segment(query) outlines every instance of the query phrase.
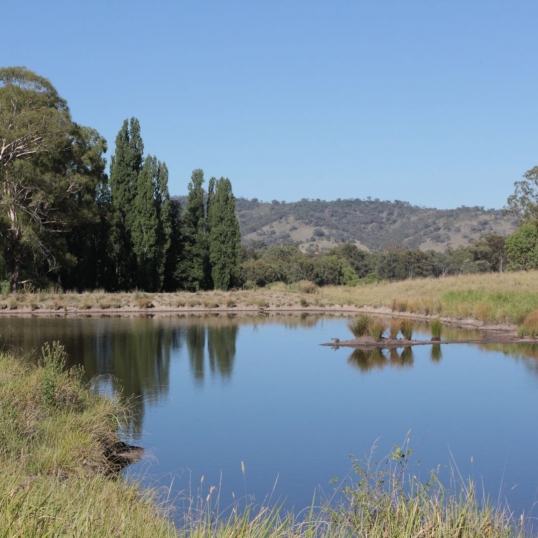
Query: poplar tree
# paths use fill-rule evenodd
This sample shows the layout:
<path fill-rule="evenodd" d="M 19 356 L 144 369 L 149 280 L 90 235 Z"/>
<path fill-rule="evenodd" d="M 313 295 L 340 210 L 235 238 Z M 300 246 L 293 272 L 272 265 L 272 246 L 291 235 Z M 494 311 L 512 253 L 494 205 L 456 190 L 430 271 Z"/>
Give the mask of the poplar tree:
<path fill-rule="evenodd" d="M 117 136 L 115 154 L 111 158 L 110 178 L 111 198 L 114 212 L 110 237 L 110 252 L 114 261 L 117 283 L 117 287 L 121 289 L 130 289 L 136 284 L 136 257 L 133 250 L 132 235 L 132 229 L 134 217 L 133 209 L 138 183 L 138 177 L 142 168 L 143 156 L 143 142 L 141 137 L 139 121 L 135 118 L 131 118 L 130 122 L 125 120 Z"/>
<path fill-rule="evenodd" d="M 159 223 L 154 195 L 154 180 L 157 175 L 158 162 L 156 158 L 147 156 L 137 180 L 135 197 L 130 215 L 132 244 L 134 253 L 136 257 L 136 267 L 137 271 L 136 280 L 137 287 L 148 291 L 156 291 L 160 288 L 157 268 L 158 248 L 158 229 Z"/>
<path fill-rule="evenodd" d="M 203 170 L 197 169 L 192 172 L 191 181 L 188 186 L 188 194 L 183 222 L 184 245 L 181 263 L 181 273 L 182 287 L 190 291 L 194 291 L 211 288 L 209 258 L 209 247 L 206 229 L 206 212 L 204 200 L 203 178 Z"/>
<path fill-rule="evenodd" d="M 169 258 L 168 254 L 172 245 L 172 240 L 177 241 L 181 241 L 177 234 L 173 236 L 173 220 L 172 206 L 168 186 L 168 168 L 164 162 L 157 161 L 156 174 L 154 178 L 154 195 L 156 207 L 158 223 L 157 234 L 157 254 L 156 267 L 158 275 L 158 281 L 159 289 L 162 290 L 164 286 L 166 272 L 169 264 Z"/>
<path fill-rule="evenodd" d="M 163 291 L 175 291 L 181 287 L 183 275 L 182 266 L 183 241 L 181 207 L 180 203 L 176 200 L 170 200 L 169 207 L 169 220 L 170 226 L 169 247 L 166 254 L 163 287 Z"/>
<path fill-rule="evenodd" d="M 240 235 L 240 229 L 238 220 L 235 214 L 235 200 L 233 195 L 231 182 L 226 178 L 221 178 L 216 183 L 215 193 L 208 216 L 210 232 L 209 237 L 210 261 L 212 272 L 212 278 L 215 288 L 223 290 L 229 289 L 237 279 L 239 275 L 241 258 Z"/>

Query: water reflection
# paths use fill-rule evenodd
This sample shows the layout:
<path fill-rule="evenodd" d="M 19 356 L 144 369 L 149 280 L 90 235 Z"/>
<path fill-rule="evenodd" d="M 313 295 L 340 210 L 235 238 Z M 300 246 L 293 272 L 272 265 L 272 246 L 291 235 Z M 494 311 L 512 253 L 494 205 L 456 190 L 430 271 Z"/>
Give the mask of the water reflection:
<path fill-rule="evenodd" d="M 120 394 L 129 399 L 132 412 L 126 426 L 126 433 L 136 440 L 141 436 L 146 406 L 156 404 L 167 399 L 169 391 L 171 357 L 185 347 L 192 375 L 197 385 L 202 386 L 207 373 L 227 381 L 231 379 L 236 353 L 236 342 L 240 325 L 236 319 L 210 317 L 190 319 L 137 317 L 133 318 L 104 317 L 98 318 L 65 320 L 50 318 L 2 319 L 0 327 L 0 346 L 4 349 L 14 349 L 25 354 L 39 349 L 45 341 L 58 340 L 65 346 L 68 357 L 68 366 L 83 364 L 87 379 L 93 379 L 93 385 L 101 392 Z"/>
<path fill-rule="evenodd" d="M 362 372 L 367 372 L 376 369 L 380 370 L 388 367 L 403 368 L 412 366 L 414 362 L 414 358 L 413 351 L 411 346 L 406 346 L 399 352 L 397 348 L 387 349 L 376 348 L 367 350 L 361 349 L 355 349 L 348 359 L 348 364 L 359 369 Z"/>
<path fill-rule="evenodd" d="M 238 331 L 238 326 L 234 324 L 225 326 L 208 326 L 207 330 L 208 334 L 208 350 L 210 369 L 213 375 L 216 371 L 223 379 L 229 380 L 231 378 L 236 352 L 236 343 Z"/>
<path fill-rule="evenodd" d="M 430 355 L 430 360 L 433 362 L 440 362 L 442 359 L 442 354 L 441 345 L 439 344 L 434 344 L 431 346 Z"/>

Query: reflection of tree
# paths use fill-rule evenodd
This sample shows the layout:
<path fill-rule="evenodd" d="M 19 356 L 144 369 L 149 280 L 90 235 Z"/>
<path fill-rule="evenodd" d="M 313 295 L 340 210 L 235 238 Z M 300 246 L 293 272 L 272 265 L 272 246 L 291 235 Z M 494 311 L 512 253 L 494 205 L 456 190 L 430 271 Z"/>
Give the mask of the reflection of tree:
<path fill-rule="evenodd" d="M 362 349 L 355 349 L 348 359 L 348 363 L 363 372 L 367 372 L 373 369 L 382 369 L 386 367 L 395 367 L 400 368 L 412 366 L 414 361 L 412 346 L 407 346 L 399 354 L 397 348 L 392 348 L 388 350 L 379 348 L 370 349 L 366 350 Z"/>
<path fill-rule="evenodd" d="M 83 365 L 87 378 L 97 378 L 94 385 L 97 389 L 107 392 L 113 391 L 121 394 L 130 401 L 132 413 L 126 429 L 135 439 L 141 432 L 145 403 L 157 401 L 168 393 L 169 383 L 170 356 L 172 351 L 180 346 L 180 329 L 177 323 L 165 323 L 148 318 L 94 318 L 92 319 L 31 319 L 17 320 L 9 339 L 10 343 L 24 352 L 39 349 L 46 340 L 59 340 L 65 347 L 68 354 L 68 366 L 79 364 Z M 104 374 L 111 374 L 106 377 L 98 377 Z"/>
<path fill-rule="evenodd" d="M 231 377 L 236 351 L 236 342 L 238 330 L 238 325 L 232 325 L 208 326 L 208 350 L 210 369 L 213 374 L 217 368 L 219 373 L 222 377 L 227 379 Z"/>
<path fill-rule="evenodd" d="M 204 378 L 204 365 L 205 343 L 205 326 L 201 324 L 189 325 L 186 332 L 186 339 L 189 358 L 193 375 L 196 382 L 202 383 Z"/>
<path fill-rule="evenodd" d="M 509 344 L 485 344 L 477 346 L 481 349 L 500 352 L 517 360 L 523 360 L 526 367 L 529 371 L 538 376 L 538 344 L 524 343 L 511 343 Z"/>

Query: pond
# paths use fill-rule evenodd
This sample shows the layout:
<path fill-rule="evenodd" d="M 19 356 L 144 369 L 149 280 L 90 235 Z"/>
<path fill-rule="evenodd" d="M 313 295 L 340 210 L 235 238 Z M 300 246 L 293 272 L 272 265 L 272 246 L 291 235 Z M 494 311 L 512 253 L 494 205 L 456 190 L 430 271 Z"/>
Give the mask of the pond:
<path fill-rule="evenodd" d="M 514 512 L 538 515 L 533 507 L 538 499 L 538 467 L 535 460 L 538 435 L 538 348 L 530 345 L 478 345 L 457 344 L 368 352 L 319 346 L 335 337 L 342 339 L 351 337 L 344 317 L 281 315 L 277 316 L 221 317 L 182 317 L 178 316 L 57 318 L 33 317 L 0 317 L 0 343 L 4 349 L 37 350 L 45 340 L 61 340 L 74 364 L 82 364 L 89 377 L 99 376 L 94 385 L 103 392 L 120 391 L 127 396 L 133 395 L 134 413 L 124 433 L 128 440 L 147 449 L 145 459 L 123 472 L 153 486 L 165 486 L 179 508 L 186 503 L 185 496 L 205 496 L 213 484 L 219 488 L 221 506 L 227 506 L 235 499 L 253 495 L 257 504 L 282 502 L 286 508 L 302 509 L 334 493 L 333 477 L 343 479 L 351 473 L 351 455 L 364 459 L 375 445 L 378 458 L 409 437 L 416 466 L 412 472 L 425 481 L 430 470 L 439 467 L 442 480 L 449 483 L 451 476 L 473 477 L 479 490 L 495 501 L 507 501 Z M 445 329 L 444 336 L 463 339 L 478 336 L 467 332 Z M 428 337 L 427 326 L 417 327 L 416 337 Z"/>

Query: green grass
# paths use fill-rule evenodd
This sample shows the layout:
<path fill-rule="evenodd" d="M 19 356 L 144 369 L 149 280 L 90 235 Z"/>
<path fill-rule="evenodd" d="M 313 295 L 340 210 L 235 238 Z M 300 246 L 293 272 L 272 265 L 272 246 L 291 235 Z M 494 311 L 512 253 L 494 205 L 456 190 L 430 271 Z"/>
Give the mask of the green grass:
<path fill-rule="evenodd" d="M 442 323 L 439 318 L 434 318 L 430 323 L 430 329 L 432 337 L 433 338 L 440 339 L 442 332 L 443 327 Z"/>
<path fill-rule="evenodd" d="M 514 290 L 510 291 L 465 290 L 445 292 L 441 297 L 444 315 L 459 317 L 474 317 L 478 320 L 504 323 L 508 322 L 520 325 L 531 312 L 538 309 L 538 293 L 534 292 Z"/>
<path fill-rule="evenodd" d="M 104 447 L 118 440 L 117 428 L 123 409 L 117 403 L 92 393 L 82 380 L 81 369 L 64 371 L 65 354 L 61 346 L 54 344 L 44 348 L 38 368 L 29 358 L 16 359 L 11 355 L 0 354 L 0 537 L 83 536 L 99 537 L 120 536 L 175 536 L 175 529 L 160 511 L 151 495 L 135 485 L 104 477 L 108 469 L 104 454 Z"/>

